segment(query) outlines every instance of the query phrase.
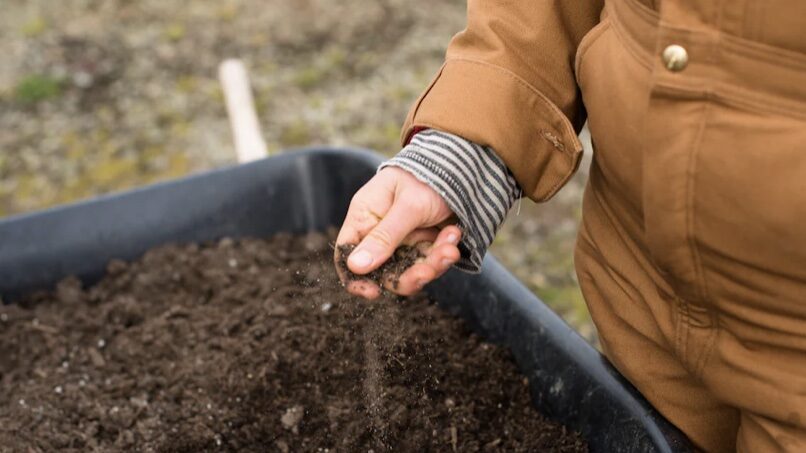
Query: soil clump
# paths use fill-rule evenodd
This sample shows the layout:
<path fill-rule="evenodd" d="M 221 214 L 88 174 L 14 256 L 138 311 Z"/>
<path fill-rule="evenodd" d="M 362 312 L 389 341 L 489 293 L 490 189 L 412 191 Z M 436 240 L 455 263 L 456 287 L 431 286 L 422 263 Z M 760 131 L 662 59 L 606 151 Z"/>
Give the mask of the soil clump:
<path fill-rule="evenodd" d="M 337 265 L 342 273 L 346 276 L 348 281 L 352 281 L 369 280 L 384 288 L 384 283 L 389 282 L 393 288 L 397 288 L 401 276 L 405 271 L 419 260 L 425 256 L 420 249 L 420 244 L 413 246 L 404 245 L 397 248 L 394 254 L 378 268 L 364 275 L 355 274 L 347 267 L 347 259 L 357 246 L 353 244 L 345 244 L 337 246 L 338 254 Z"/>

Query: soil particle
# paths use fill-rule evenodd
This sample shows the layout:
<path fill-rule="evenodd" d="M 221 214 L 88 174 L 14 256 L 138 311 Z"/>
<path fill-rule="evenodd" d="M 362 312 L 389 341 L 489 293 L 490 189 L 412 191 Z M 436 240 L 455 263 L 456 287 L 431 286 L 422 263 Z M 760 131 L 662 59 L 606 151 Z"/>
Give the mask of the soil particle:
<path fill-rule="evenodd" d="M 34 293 L 16 305 L 0 306 L 0 443 L 10 451 L 158 451 L 163 452 L 250 451 L 452 451 L 579 452 L 588 450 L 579 436 L 542 417 L 531 406 L 527 385 L 506 351 L 486 343 L 423 296 L 405 299 L 382 298 L 372 304 L 349 296 L 340 286 L 334 272 L 327 239 L 320 235 L 301 236 L 279 235 L 267 240 L 243 239 L 200 245 L 170 245 L 151 250 L 134 263 L 111 262 L 108 276 L 87 289 L 76 279 L 65 279 L 54 291 Z"/>
<path fill-rule="evenodd" d="M 298 405 L 286 410 L 286 411 L 281 418 L 281 422 L 284 428 L 291 430 L 295 434 L 299 434 L 298 425 L 302 421 L 304 414 L 304 410 L 303 406 Z"/>
<path fill-rule="evenodd" d="M 398 287 L 400 277 L 406 270 L 425 256 L 422 251 L 427 243 L 422 242 L 413 246 L 405 245 L 397 248 L 394 254 L 382 265 L 378 268 L 367 274 L 361 275 L 356 274 L 349 270 L 347 263 L 347 259 L 356 247 L 354 244 L 346 244 L 337 246 L 338 254 L 337 264 L 342 273 L 346 276 L 348 281 L 369 280 L 377 284 L 383 289 L 385 283 L 390 283 L 393 289 Z"/>

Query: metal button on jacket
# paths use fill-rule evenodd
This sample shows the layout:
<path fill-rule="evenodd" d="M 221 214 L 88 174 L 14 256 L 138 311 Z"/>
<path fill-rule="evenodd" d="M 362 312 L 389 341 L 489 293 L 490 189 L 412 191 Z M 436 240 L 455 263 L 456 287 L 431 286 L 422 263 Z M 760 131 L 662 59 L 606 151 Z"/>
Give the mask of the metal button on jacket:
<path fill-rule="evenodd" d="M 682 70 L 687 66 L 688 60 L 688 54 L 685 48 L 679 45 L 673 45 L 666 46 L 662 53 L 662 59 L 666 68 L 674 73 Z"/>

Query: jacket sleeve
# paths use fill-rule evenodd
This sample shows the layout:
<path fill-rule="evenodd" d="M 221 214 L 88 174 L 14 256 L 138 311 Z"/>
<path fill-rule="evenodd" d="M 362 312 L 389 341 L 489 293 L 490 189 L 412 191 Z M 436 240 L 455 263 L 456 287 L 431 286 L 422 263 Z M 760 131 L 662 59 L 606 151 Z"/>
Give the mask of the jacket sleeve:
<path fill-rule="evenodd" d="M 402 141 L 405 146 L 416 131 L 426 128 L 442 130 L 495 150 L 510 169 L 525 195 L 536 201 L 543 201 L 551 197 L 575 172 L 583 148 L 576 135 L 586 118 L 575 79 L 573 66 L 576 50 L 583 36 L 598 22 L 602 7 L 602 0 L 468 0 L 468 27 L 453 38 L 447 50 L 446 61 L 431 84 L 411 108 L 402 131 Z"/>

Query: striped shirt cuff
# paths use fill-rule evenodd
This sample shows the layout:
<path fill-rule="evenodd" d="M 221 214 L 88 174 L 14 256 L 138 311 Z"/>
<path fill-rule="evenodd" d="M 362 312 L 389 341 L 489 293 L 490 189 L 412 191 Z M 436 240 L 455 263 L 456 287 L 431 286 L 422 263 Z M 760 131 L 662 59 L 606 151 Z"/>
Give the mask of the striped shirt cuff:
<path fill-rule="evenodd" d="M 491 148 L 480 146 L 455 135 L 431 129 L 416 134 L 407 146 L 394 157 L 380 166 L 378 170 L 391 166 L 398 167 L 407 171 L 441 195 L 459 219 L 459 227 L 464 231 L 459 246 L 461 257 L 455 267 L 468 272 L 479 273 L 484 255 L 514 202 L 522 196 L 522 191 L 507 167 Z"/>

